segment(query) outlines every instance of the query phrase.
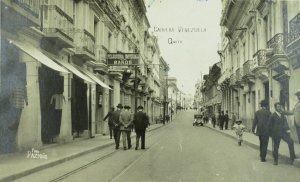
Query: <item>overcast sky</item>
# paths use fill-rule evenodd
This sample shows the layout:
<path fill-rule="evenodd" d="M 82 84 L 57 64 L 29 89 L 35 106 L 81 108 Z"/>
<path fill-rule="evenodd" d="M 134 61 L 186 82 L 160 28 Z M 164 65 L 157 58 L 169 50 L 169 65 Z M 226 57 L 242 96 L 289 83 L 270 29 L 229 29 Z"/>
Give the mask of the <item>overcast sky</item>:
<path fill-rule="evenodd" d="M 201 74 L 207 74 L 209 70 L 209 67 L 220 60 L 217 53 L 218 45 L 220 42 L 220 26 L 219 26 L 221 11 L 221 0 L 145 0 L 145 4 L 147 8 L 147 15 L 151 26 L 150 31 L 157 36 L 161 52 L 161 55 L 170 66 L 169 76 L 177 77 L 178 81 L 178 87 L 186 93 L 193 94 L 195 93 L 195 84 L 200 78 Z M 179 32 L 179 27 L 186 28 L 196 28 L 191 32 Z M 179 41 L 179 43 L 170 44 L 171 39 L 174 41 Z M 165 28 L 169 29 L 168 32 L 162 32 Z"/>

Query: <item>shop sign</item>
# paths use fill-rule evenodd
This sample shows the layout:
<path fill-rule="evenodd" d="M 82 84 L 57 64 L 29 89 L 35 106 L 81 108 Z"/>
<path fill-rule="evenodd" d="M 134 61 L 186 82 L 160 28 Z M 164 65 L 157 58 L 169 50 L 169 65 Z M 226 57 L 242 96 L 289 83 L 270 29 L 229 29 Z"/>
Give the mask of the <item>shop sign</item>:
<path fill-rule="evenodd" d="M 107 65 L 110 66 L 119 66 L 134 65 L 138 65 L 139 63 L 139 54 L 133 53 L 108 53 L 107 56 Z"/>

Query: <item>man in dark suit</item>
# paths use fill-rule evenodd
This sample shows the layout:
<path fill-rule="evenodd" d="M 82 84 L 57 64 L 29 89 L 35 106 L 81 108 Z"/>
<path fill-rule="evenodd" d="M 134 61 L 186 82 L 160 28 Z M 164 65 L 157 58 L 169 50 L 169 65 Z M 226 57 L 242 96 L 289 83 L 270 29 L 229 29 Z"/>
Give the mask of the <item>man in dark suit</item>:
<path fill-rule="evenodd" d="M 221 114 L 219 116 L 220 126 L 220 130 L 223 130 L 224 126 L 225 118 L 224 111 L 221 111 Z"/>
<path fill-rule="evenodd" d="M 226 112 L 224 116 L 224 122 L 226 131 L 228 129 L 228 125 L 229 119 L 228 110 L 226 110 Z"/>
<path fill-rule="evenodd" d="M 255 133 L 255 128 L 256 130 L 256 134 L 259 138 L 260 144 L 260 158 L 262 162 L 265 162 L 266 160 L 267 150 L 269 138 L 269 121 L 271 113 L 271 112 L 267 110 L 267 108 L 268 104 L 266 100 L 262 100 L 260 103 L 261 107 L 261 109 L 255 112 L 255 114 L 252 128 L 252 132 Z"/>
<path fill-rule="evenodd" d="M 113 108 L 112 106 L 111 111 L 107 112 L 109 113 L 104 117 L 104 122 L 108 117 L 108 123 L 110 135 L 110 139 L 112 139 L 113 130 L 114 126 L 112 119 L 112 117 L 111 116 L 114 111 L 114 106 Z"/>
<path fill-rule="evenodd" d="M 117 149 L 119 148 L 120 134 L 120 119 L 119 121 L 121 111 L 122 111 L 123 106 L 120 104 L 117 105 L 117 110 L 116 110 L 111 114 L 111 118 L 113 123 L 113 131 L 115 143 L 116 146 L 114 147 Z"/>
<path fill-rule="evenodd" d="M 149 125 L 149 119 L 147 115 L 143 112 L 143 108 L 142 106 L 138 106 L 138 111 L 135 113 L 133 122 L 134 124 L 136 135 L 136 145 L 135 149 L 136 151 L 139 147 L 139 140 L 141 137 L 141 149 L 145 149 L 145 133 L 146 129 Z"/>
<path fill-rule="evenodd" d="M 283 139 L 288 144 L 290 155 L 291 164 L 293 164 L 295 158 L 296 158 L 294 150 L 294 145 L 293 141 L 290 136 L 290 129 L 288 125 L 286 117 L 283 114 L 283 112 L 282 107 L 280 103 L 275 103 L 275 109 L 276 111 L 271 115 L 270 120 L 270 129 L 273 142 L 273 149 L 274 165 L 278 165 L 278 151 L 280 143 L 280 140 Z"/>

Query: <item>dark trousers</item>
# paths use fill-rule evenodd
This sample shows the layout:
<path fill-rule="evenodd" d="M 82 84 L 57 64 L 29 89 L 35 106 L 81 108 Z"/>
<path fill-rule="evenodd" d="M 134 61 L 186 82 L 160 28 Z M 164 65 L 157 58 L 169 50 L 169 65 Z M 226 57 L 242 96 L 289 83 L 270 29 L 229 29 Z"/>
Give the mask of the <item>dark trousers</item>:
<path fill-rule="evenodd" d="M 224 121 L 222 120 L 220 120 L 220 129 L 223 130 L 224 126 Z"/>
<path fill-rule="evenodd" d="M 145 129 L 140 129 L 142 130 L 135 130 L 136 134 L 136 148 L 139 148 L 139 140 L 141 137 L 141 148 L 144 149 L 145 149 Z"/>
<path fill-rule="evenodd" d="M 226 120 L 224 121 L 225 127 L 226 131 L 228 128 L 228 120 Z"/>
<path fill-rule="evenodd" d="M 128 131 L 126 132 L 127 136 L 127 140 L 128 148 L 131 148 L 131 131 Z"/>
<path fill-rule="evenodd" d="M 265 160 L 267 154 L 267 150 L 269 138 L 269 136 L 259 136 L 260 146 L 260 158 L 261 160 Z"/>
<path fill-rule="evenodd" d="M 120 137 L 121 133 L 119 128 L 114 128 L 113 131 L 115 143 L 116 149 L 120 148 L 119 147 Z"/>
<path fill-rule="evenodd" d="M 282 136 L 283 137 L 275 137 L 271 140 L 273 140 L 273 153 L 274 161 L 278 161 L 278 153 L 280 142 L 281 139 L 285 141 L 288 145 L 290 154 L 290 159 L 293 160 L 294 160 L 295 156 L 294 148 L 294 144 L 293 141 L 288 133 L 285 132 Z"/>
<path fill-rule="evenodd" d="M 215 128 L 216 122 L 216 120 L 212 120 L 213 127 Z"/>
<path fill-rule="evenodd" d="M 298 142 L 300 145 L 300 126 L 297 126 L 296 124 L 296 129 L 298 138 Z"/>
<path fill-rule="evenodd" d="M 109 126 L 110 139 L 111 138 L 112 140 L 113 132 L 113 126 Z"/>

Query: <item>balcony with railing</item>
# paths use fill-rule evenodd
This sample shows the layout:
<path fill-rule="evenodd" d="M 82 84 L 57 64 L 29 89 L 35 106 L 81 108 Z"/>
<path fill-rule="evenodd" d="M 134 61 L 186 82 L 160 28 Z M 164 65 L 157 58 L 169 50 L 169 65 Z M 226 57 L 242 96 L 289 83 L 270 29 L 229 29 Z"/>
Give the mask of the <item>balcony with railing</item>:
<path fill-rule="evenodd" d="M 289 27 L 290 29 L 289 34 L 289 38 L 288 42 L 289 44 L 287 46 L 288 50 L 293 50 L 299 48 L 299 43 L 296 43 L 300 41 L 300 14 L 299 12 L 296 16 L 289 21 Z"/>
<path fill-rule="evenodd" d="M 276 55 L 281 54 L 285 54 L 285 50 L 286 36 L 282 33 L 278 33 L 267 42 L 267 47 L 271 49 L 272 49 L 272 53 Z"/>
<path fill-rule="evenodd" d="M 74 22 L 72 17 L 71 17 L 59 7 L 56 5 L 43 5 L 42 8 L 43 13 L 42 20 L 42 31 L 46 34 L 45 39 L 48 39 L 48 41 L 55 43 L 58 47 L 67 48 L 73 47 L 74 31 Z"/>
<path fill-rule="evenodd" d="M 28 12 L 29 12 L 36 17 L 38 17 L 40 12 L 40 0 L 11 0 L 12 2 L 16 4 L 20 7 Z"/>
<path fill-rule="evenodd" d="M 75 55 L 79 56 L 80 57 L 85 60 L 95 60 L 95 37 L 90 33 L 86 30 L 85 29 L 81 30 L 74 31 L 76 32 L 75 36 L 77 37 L 77 44 L 75 48 Z"/>
<path fill-rule="evenodd" d="M 253 64 L 251 71 L 255 70 L 256 69 L 265 68 L 265 67 L 267 60 L 267 50 L 265 49 L 261 49 L 257 51 L 253 56 L 253 62 L 252 66 Z"/>
<path fill-rule="evenodd" d="M 236 70 L 235 77 L 236 75 L 236 80 L 237 82 L 241 82 L 242 81 L 243 73 L 243 68 L 241 68 L 243 67 L 239 68 Z"/>
<path fill-rule="evenodd" d="M 253 60 L 247 60 L 243 65 L 243 76 L 250 75 L 252 75 L 251 68 L 252 70 L 253 64 Z"/>
<path fill-rule="evenodd" d="M 230 85 L 234 86 L 235 84 L 236 86 L 236 80 L 237 82 L 235 73 L 232 73 L 230 77 Z"/>

